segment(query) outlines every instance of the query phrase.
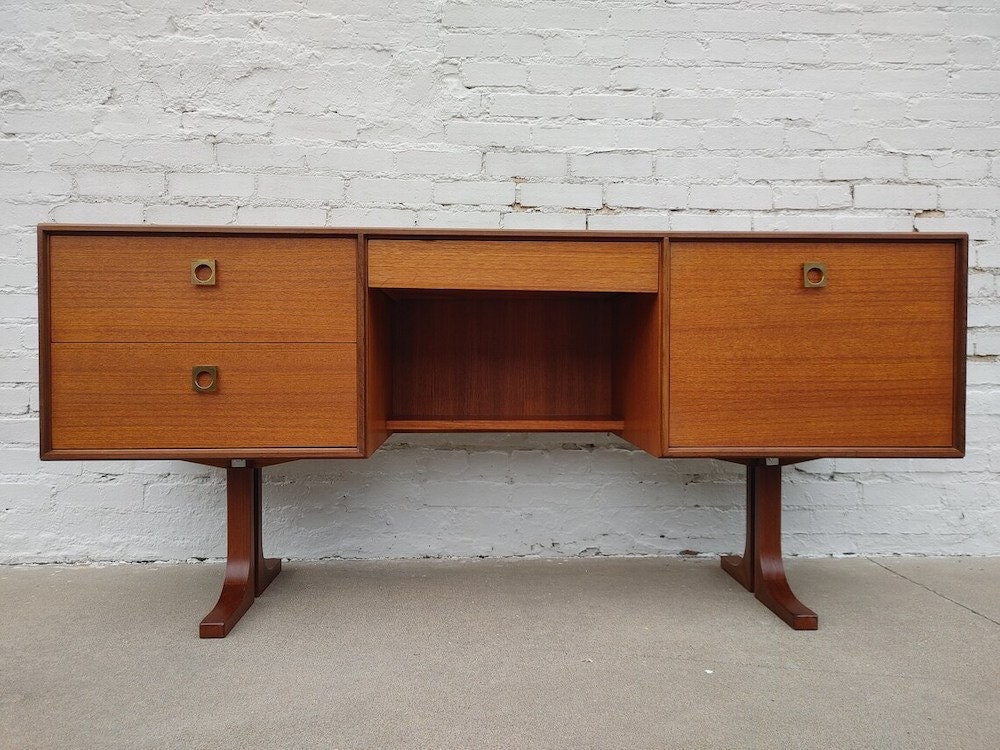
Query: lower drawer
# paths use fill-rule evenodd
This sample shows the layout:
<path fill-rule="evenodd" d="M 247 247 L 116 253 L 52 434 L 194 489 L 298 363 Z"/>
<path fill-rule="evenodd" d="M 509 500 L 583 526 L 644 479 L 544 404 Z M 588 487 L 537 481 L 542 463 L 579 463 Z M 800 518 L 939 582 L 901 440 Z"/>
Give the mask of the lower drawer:
<path fill-rule="evenodd" d="M 56 344 L 51 347 L 51 448 L 56 449 L 181 449 L 302 447 L 352 447 L 358 445 L 357 345 L 351 344 Z"/>

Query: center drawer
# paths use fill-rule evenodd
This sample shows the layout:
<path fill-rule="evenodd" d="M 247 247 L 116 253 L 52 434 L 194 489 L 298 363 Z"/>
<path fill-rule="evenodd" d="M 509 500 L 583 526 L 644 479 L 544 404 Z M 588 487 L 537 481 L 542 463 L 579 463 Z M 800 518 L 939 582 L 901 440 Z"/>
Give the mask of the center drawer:
<path fill-rule="evenodd" d="M 659 242 L 646 240 L 627 241 L 623 240 L 433 239 L 392 238 L 368 240 L 368 286 L 380 288 L 422 289 L 605 292 L 657 292 L 659 285 Z"/>
<path fill-rule="evenodd" d="M 56 343 L 51 350 L 52 449 L 165 449 L 307 447 L 352 447 L 358 445 L 357 347 L 353 344 L 94 344 Z"/>
<path fill-rule="evenodd" d="M 286 237 L 262 235 L 108 234 L 56 234 L 50 237 L 49 258 L 51 339 L 56 342 L 357 342 L 356 239 L 331 237 Z"/>

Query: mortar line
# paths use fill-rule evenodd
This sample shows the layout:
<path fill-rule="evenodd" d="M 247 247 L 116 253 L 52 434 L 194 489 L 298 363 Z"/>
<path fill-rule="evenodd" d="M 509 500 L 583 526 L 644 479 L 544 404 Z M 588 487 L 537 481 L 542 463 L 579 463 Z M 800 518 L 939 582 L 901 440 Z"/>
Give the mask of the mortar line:
<path fill-rule="evenodd" d="M 962 603 L 943 594 L 924 584 L 914 580 L 903 574 L 885 565 L 873 558 L 865 558 L 870 562 L 874 563 L 879 567 L 913 584 L 918 586 L 935 595 L 966 610 L 971 613 L 980 617 L 995 625 L 1000 626 L 1000 622 Z"/>

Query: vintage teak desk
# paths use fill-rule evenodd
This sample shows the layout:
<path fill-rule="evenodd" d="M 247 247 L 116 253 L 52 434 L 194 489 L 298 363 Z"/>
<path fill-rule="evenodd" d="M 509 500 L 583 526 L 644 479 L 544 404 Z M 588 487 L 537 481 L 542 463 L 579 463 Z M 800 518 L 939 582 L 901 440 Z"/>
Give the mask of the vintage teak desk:
<path fill-rule="evenodd" d="M 236 228 L 41 225 L 39 231 L 41 402 L 41 454 L 43 459 L 184 459 L 227 469 L 228 561 L 219 602 L 200 624 L 201 637 L 224 637 L 280 570 L 280 561 L 262 556 L 261 471 L 267 465 L 304 458 L 370 457 L 391 432 L 484 431 L 589 431 L 614 433 L 656 457 L 715 457 L 747 466 L 747 536 L 744 554 L 722 558 L 722 568 L 795 629 L 816 629 L 818 617 L 795 598 L 783 572 L 780 533 L 781 465 L 822 457 L 962 457 L 964 450 L 967 236 L 955 234 L 638 233 Z"/>

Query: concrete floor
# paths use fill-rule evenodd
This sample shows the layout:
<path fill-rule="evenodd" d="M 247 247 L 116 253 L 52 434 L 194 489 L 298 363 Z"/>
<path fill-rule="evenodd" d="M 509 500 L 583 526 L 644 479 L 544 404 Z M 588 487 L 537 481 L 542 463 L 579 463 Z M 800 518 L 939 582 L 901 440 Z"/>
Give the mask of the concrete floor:
<path fill-rule="evenodd" d="M 575 748 L 1000 748 L 1000 558 L 791 560 L 788 574 L 798 595 L 821 615 L 819 632 L 793 632 L 720 571 L 716 559 L 589 559 L 290 563 L 225 641 L 197 639 L 197 621 L 213 606 L 222 577 L 219 564 L 0 568 L 0 748 Z"/>

